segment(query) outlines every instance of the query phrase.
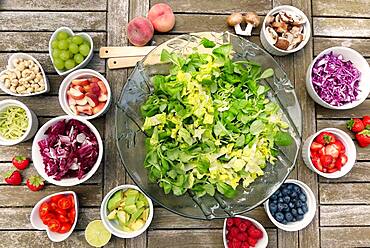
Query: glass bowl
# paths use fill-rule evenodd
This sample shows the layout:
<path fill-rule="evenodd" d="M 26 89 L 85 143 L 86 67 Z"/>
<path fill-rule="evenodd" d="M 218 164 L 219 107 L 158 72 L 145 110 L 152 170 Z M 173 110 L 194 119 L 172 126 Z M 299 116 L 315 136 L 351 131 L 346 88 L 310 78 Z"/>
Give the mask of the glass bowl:
<path fill-rule="evenodd" d="M 169 40 L 153 50 L 137 65 L 124 86 L 116 106 L 116 140 L 121 159 L 127 171 L 138 187 L 160 205 L 177 214 L 187 217 L 199 219 L 207 219 L 224 218 L 237 215 L 251 210 L 267 200 L 272 193 L 280 187 L 294 167 L 301 146 L 302 117 L 301 110 L 292 84 L 286 74 L 275 60 L 259 46 L 242 38 L 229 33 L 202 32 L 202 33 L 185 34 Z M 189 192 L 181 196 L 170 194 L 166 195 L 158 185 L 149 181 L 147 170 L 144 166 L 144 160 L 146 153 L 144 143 L 145 135 L 141 130 L 144 121 L 140 113 L 140 107 L 151 93 L 153 89 L 151 77 L 157 74 L 168 74 L 170 65 L 160 62 L 160 54 L 163 49 L 184 54 L 192 52 L 195 47 L 202 52 L 210 52 L 212 49 L 206 49 L 199 45 L 203 36 L 219 44 L 231 43 L 234 49 L 233 60 L 252 60 L 262 65 L 262 71 L 267 68 L 273 68 L 275 72 L 274 76 L 260 83 L 268 85 L 271 89 L 268 95 L 269 99 L 276 102 L 280 105 L 284 120 L 289 123 L 289 131 L 294 140 L 292 145 L 285 147 L 279 147 L 279 154 L 274 165 L 268 164 L 264 170 L 264 176 L 258 178 L 246 188 L 238 186 L 238 193 L 235 198 L 229 199 L 218 193 L 213 197 L 207 195 L 200 198 Z"/>

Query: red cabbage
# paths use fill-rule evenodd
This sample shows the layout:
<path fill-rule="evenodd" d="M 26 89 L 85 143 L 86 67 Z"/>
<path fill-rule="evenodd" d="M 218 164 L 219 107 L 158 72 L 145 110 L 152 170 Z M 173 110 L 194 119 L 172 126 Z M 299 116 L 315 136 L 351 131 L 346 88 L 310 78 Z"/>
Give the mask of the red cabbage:
<path fill-rule="evenodd" d="M 66 178 L 71 178 L 76 177 L 80 179 L 89 172 L 96 162 L 99 151 L 97 138 L 87 125 L 75 119 L 72 119 L 68 121 L 62 120 L 49 127 L 45 132 L 46 138 L 38 142 L 41 154 L 43 158 L 44 167 L 45 171 L 48 176 L 53 176 L 55 180 L 60 180 Z"/>
<path fill-rule="evenodd" d="M 331 52 L 317 59 L 312 69 L 312 82 L 316 92 L 322 100 L 333 106 L 342 106 L 357 100 L 357 97 L 360 91 L 359 89 L 359 85 L 361 73 L 353 64 L 350 60 L 346 61 L 342 55 L 335 55 Z"/>

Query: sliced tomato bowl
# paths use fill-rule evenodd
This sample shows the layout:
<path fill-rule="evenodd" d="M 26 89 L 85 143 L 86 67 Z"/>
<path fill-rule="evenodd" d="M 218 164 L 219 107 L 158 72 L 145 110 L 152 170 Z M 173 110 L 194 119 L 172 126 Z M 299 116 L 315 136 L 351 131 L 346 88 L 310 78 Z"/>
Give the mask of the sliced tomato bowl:
<path fill-rule="evenodd" d="M 74 229 L 76 225 L 78 217 L 78 201 L 76 193 L 72 191 L 64 191 L 47 196 L 43 198 L 36 204 L 31 213 L 30 219 L 32 226 L 36 229 L 41 230 L 45 230 L 50 240 L 54 242 L 60 242 L 66 239 L 70 236 Z"/>
<path fill-rule="evenodd" d="M 356 160 L 356 149 L 354 143 L 349 135 L 343 131 L 335 128 L 328 128 L 321 130 L 307 138 L 303 145 L 302 152 L 303 159 L 308 168 L 320 175 L 326 178 L 338 178 L 347 174 L 352 168 Z"/>

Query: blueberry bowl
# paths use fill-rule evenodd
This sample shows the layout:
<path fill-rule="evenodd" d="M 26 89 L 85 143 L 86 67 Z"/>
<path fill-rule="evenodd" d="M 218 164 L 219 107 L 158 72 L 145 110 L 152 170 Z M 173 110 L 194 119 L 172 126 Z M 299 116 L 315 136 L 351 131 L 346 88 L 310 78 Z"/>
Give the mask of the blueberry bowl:
<path fill-rule="evenodd" d="M 300 181 L 292 179 L 288 179 L 264 204 L 264 208 L 270 220 L 272 221 L 274 225 L 283 230 L 288 231 L 297 231 L 303 229 L 310 224 L 316 213 L 316 199 L 311 189 L 307 185 Z"/>

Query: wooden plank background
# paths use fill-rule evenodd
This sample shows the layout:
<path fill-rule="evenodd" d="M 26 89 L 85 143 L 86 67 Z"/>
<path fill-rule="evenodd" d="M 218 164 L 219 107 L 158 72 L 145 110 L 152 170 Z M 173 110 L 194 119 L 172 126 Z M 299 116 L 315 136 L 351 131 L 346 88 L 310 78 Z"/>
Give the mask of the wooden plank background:
<path fill-rule="evenodd" d="M 42 124 L 53 117 L 64 114 L 59 105 L 57 96 L 60 82 L 65 78 L 56 74 L 48 55 L 48 41 L 53 31 L 60 26 L 68 26 L 77 32 L 87 32 L 93 37 L 95 54 L 88 67 L 103 73 L 110 83 L 115 101 L 128 77 L 129 70 L 107 70 L 105 61 L 98 57 L 98 48 L 102 46 L 120 46 L 128 44 L 125 31 L 128 21 L 139 15 L 145 16 L 149 8 L 157 2 L 166 2 L 173 7 L 176 17 L 176 26 L 169 34 L 156 33 L 154 39 L 157 44 L 182 33 L 201 31 L 234 31 L 224 23 L 227 15 L 235 11 L 255 11 L 262 17 L 273 7 L 286 4 L 298 7 L 310 18 L 313 29 L 313 37 L 303 50 L 289 56 L 276 58 L 281 64 L 296 87 L 296 91 L 304 114 L 304 138 L 325 127 L 336 127 L 348 132 L 345 126 L 346 119 L 370 114 L 370 99 L 352 111 L 331 111 L 314 104 L 304 88 L 306 69 L 314 57 L 326 48 L 339 45 L 351 47 L 359 51 L 370 61 L 370 0 L 215 0 L 211 1 L 183 0 L 68 0 L 61 1 L 47 0 L 1 0 L 0 5 L 0 68 L 4 68 L 10 55 L 14 52 L 28 52 L 40 61 L 50 80 L 51 90 L 48 94 L 36 97 L 18 98 L 34 110 Z M 290 176 L 306 182 L 311 188 L 318 200 L 318 210 L 314 221 L 303 231 L 290 233 L 278 230 L 270 221 L 261 206 L 245 215 L 258 219 L 267 229 L 270 241 L 269 247 L 289 248 L 348 247 L 370 247 L 370 148 L 357 148 L 358 160 L 350 174 L 340 179 L 330 180 L 318 177 L 308 170 L 301 159 Z M 29 222 L 29 215 L 34 204 L 43 196 L 66 189 L 48 184 L 42 192 L 30 193 L 23 182 L 21 186 L 9 186 L 0 181 L 0 247 L 44 247 L 88 247 L 83 232 L 90 220 L 99 219 L 99 209 L 101 200 L 108 191 L 119 184 L 132 183 L 122 166 L 115 146 L 114 107 L 104 117 L 93 121 L 104 139 L 105 153 L 104 161 L 95 175 L 89 180 L 81 185 L 67 188 L 77 192 L 80 198 L 81 206 L 78 225 L 72 236 L 64 242 L 52 244 L 44 232 L 33 230 Z M 176 215 L 160 207 L 156 207 L 153 221 L 147 232 L 135 239 L 125 240 L 112 237 L 111 242 L 105 247 L 127 247 L 131 248 L 154 247 L 222 247 L 222 220 L 204 221 L 189 219 Z M 0 147 L 0 175 L 11 167 L 10 159 L 17 154 L 30 155 L 31 141 L 12 147 Z M 247 38 L 260 45 L 259 36 L 260 28 L 253 29 L 253 37 Z M 25 177 L 36 173 L 32 166 L 24 173 Z M 0 100 L 10 98 L 0 91 Z"/>

